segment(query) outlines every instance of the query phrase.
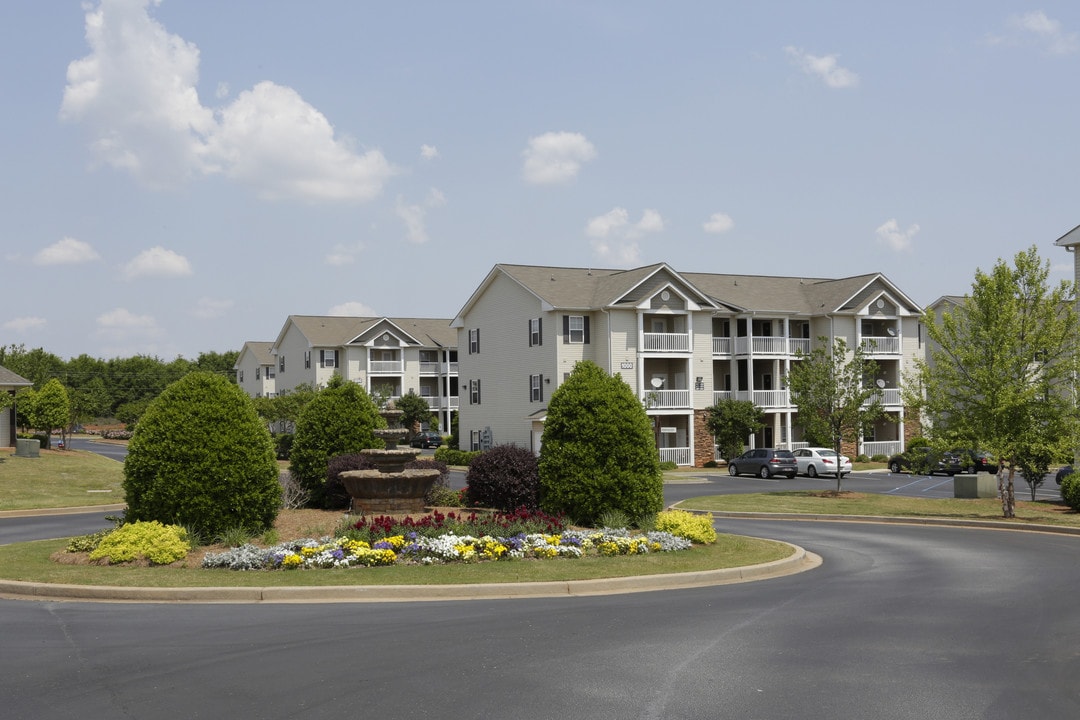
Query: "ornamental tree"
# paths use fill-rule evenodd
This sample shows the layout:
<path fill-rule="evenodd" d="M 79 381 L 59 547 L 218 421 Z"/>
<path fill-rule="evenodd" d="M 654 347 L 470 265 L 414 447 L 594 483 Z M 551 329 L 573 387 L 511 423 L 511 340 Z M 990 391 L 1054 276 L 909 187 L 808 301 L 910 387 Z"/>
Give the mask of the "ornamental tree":
<path fill-rule="evenodd" d="M 923 319 L 931 343 L 926 361 L 919 363 L 919 376 L 925 395 L 918 401 L 931 423 L 933 433 L 965 438 L 998 457 L 998 483 L 1004 518 L 1015 517 L 1014 474 L 1018 467 L 1039 473 L 1044 458 L 1068 453 L 1077 429 L 1075 382 L 1080 325 L 1075 307 L 1077 296 L 1075 283 L 1063 281 L 1053 287 L 1048 283 L 1049 263 L 1041 260 L 1034 246 L 1016 255 L 1012 266 L 999 259 L 989 274 L 977 269 L 970 295 L 941 314 L 927 313 Z"/>
<path fill-rule="evenodd" d="M 809 442 L 834 449 L 839 458 L 842 453 L 842 442 L 855 443 L 884 412 L 876 386 L 866 384 L 866 380 L 875 376 L 878 371 L 877 363 L 866 357 L 861 345 L 849 353 L 846 341 L 841 337 L 836 337 L 830 346 L 827 337 L 820 337 L 818 346 L 808 354 L 800 354 L 800 359 L 792 365 L 786 379 L 793 403 L 798 409 L 798 419 Z M 837 493 L 842 489 L 841 474 L 837 472 Z"/>
<path fill-rule="evenodd" d="M 721 456 L 728 460 L 738 456 L 751 435 L 765 426 L 762 420 L 762 410 L 750 401 L 724 399 L 707 409 L 705 421 L 707 427 L 714 437 Z"/>
<path fill-rule="evenodd" d="M 662 476 L 651 424 L 642 403 L 621 377 L 611 376 L 592 361 L 580 361 L 568 378 L 551 396 L 544 428 L 539 464 L 541 509 L 552 514 L 564 513 L 582 523 L 592 523 L 605 511 L 617 509 L 636 521 L 663 509 Z"/>
<path fill-rule="evenodd" d="M 249 396 L 222 375 L 197 371 L 168 386 L 148 407 L 133 433 L 124 466 L 125 516 L 128 521 L 153 521 L 196 528 L 202 535 L 213 537 L 238 526 L 257 533 L 271 527 L 280 507 L 281 491 L 278 469 L 268 431 L 256 415 Z"/>
<path fill-rule="evenodd" d="M 373 429 L 386 426 L 386 422 L 379 414 L 377 406 L 364 388 L 354 382 L 343 380 L 338 374 L 331 378 L 326 388 L 321 391 L 305 406 L 296 423 L 296 430 L 290 454 L 290 472 L 297 481 L 312 494 L 310 502 L 313 507 L 325 507 L 334 500 L 327 495 L 326 481 L 329 459 L 336 456 L 356 453 L 366 449 L 384 447 L 384 442 L 373 434 Z"/>
<path fill-rule="evenodd" d="M 51 446 L 51 434 L 54 429 L 61 428 L 62 439 L 66 437 L 66 428 L 70 418 L 70 403 L 66 389 L 58 378 L 51 378 L 38 390 L 30 390 L 20 397 L 19 411 L 24 414 L 29 425 L 44 432 L 48 441 L 48 446 Z"/>

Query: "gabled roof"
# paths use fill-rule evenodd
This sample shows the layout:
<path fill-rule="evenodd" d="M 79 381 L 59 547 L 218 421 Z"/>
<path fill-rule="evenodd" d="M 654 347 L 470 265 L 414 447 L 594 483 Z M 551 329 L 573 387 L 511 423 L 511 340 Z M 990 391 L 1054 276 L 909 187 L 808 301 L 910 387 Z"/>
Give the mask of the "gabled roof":
<path fill-rule="evenodd" d="M 28 387 L 33 385 L 33 383 L 0 365 L 0 386 L 11 388 L 14 387 Z"/>
<path fill-rule="evenodd" d="M 1065 247 L 1070 249 L 1077 245 L 1080 245 L 1080 224 L 1066 233 L 1055 241 L 1055 246 Z"/>
<path fill-rule="evenodd" d="M 356 340 L 378 325 L 395 328 L 404 341 L 424 347 L 456 347 L 457 333 L 449 327 L 449 319 L 372 317 L 320 316 L 289 315 L 272 347 L 276 349 L 291 326 L 296 328 L 306 339 L 309 347 L 331 348 L 342 347 Z"/>
<path fill-rule="evenodd" d="M 258 365 L 270 365 L 274 364 L 274 358 L 271 352 L 273 346 L 273 342 L 259 341 L 247 341 L 238 355 L 233 369 L 239 369 L 241 359 L 245 353 L 250 353 L 254 358 Z"/>
<path fill-rule="evenodd" d="M 713 306 L 709 297 L 664 262 L 627 270 L 504 264 L 496 264 L 460 310 L 454 320 L 454 327 L 461 327 L 461 319 L 484 292 L 500 275 L 508 277 L 537 298 L 544 310 L 583 310 L 610 307 L 627 301 L 627 297 L 644 284 L 665 274 L 669 275 L 671 283 L 678 286 L 699 304 Z"/>

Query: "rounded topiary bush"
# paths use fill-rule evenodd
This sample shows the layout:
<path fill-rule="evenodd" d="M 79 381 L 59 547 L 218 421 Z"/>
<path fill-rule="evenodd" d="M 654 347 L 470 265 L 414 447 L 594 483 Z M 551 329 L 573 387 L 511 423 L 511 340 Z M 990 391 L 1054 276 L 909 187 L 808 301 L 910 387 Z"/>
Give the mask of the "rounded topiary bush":
<path fill-rule="evenodd" d="M 189 526 L 210 537 L 230 528 L 243 527 L 258 533 L 272 526 L 280 507 L 281 491 L 273 446 L 268 430 L 257 415 L 250 399 L 239 387 L 222 376 L 208 372 L 194 372 L 168 386 L 146 409 L 131 439 L 124 466 L 125 516 L 128 521 L 156 521 L 166 524 Z"/>
<path fill-rule="evenodd" d="M 663 480 L 651 422 L 641 402 L 621 377 L 609 375 L 592 361 L 582 361 L 552 395 L 545 424 L 539 463 L 541 508 L 552 514 L 563 513 L 583 524 L 593 524 L 604 511 L 621 510 L 635 523 L 663 508 Z"/>
<path fill-rule="evenodd" d="M 1061 496 L 1066 504 L 1076 512 L 1080 512 L 1080 473 L 1070 473 L 1062 479 L 1060 487 Z"/>
<path fill-rule="evenodd" d="M 466 479 L 467 486 L 465 496 L 466 503 L 471 506 L 491 508 L 506 512 L 511 512 L 523 507 L 530 510 L 538 509 L 539 478 L 537 459 L 530 450 L 510 445 L 500 445 L 483 452 L 470 464 Z"/>
<path fill-rule="evenodd" d="M 310 505 L 314 507 L 327 507 L 334 500 L 328 496 L 326 484 L 329 460 L 334 456 L 352 454 L 367 449 L 384 447 L 383 441 L 374 435 L 373 429 L 385 426 L 385 420 L 379 415 L 377 407 L 366 390 L 355 382 L 346 381 L 335 375 L 324 389 L 319 392 L 305 407 L 297 421 L 290 456 L 290 471 L 299 484 L 310 492 Z"/>

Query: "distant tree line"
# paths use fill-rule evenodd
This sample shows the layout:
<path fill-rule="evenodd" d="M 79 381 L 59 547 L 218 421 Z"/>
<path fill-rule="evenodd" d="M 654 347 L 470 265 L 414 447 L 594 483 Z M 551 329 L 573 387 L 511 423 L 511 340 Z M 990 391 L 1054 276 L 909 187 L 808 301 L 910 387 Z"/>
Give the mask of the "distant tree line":
<path fill-rule="evenodd" d="M 50 380 L 57 379 L 66 391 L 70 412 L 70 424 L 88 423 L 96 419 L 112 419 L 132 425 L 152 401 L 171 383 L 195 371 L 209 371 L 235 382 L 234 367 L 239 351 L 200 353 L 195 361 L 179 357 L 169 361 L 146 355 L 104 360 L 84 354 L 66 361 L 42 348 L 28 349 L 20 344 L 0 346 L 0 365 L 33 383 L 33 391 L 40 392 Z"/>

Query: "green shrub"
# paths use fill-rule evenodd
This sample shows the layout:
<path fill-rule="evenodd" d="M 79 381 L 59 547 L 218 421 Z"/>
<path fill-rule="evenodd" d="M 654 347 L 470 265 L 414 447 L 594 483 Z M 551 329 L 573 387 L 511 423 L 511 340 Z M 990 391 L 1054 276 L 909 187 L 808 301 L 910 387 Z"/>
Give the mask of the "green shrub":
<path fill-rule="evenodd" d="M 700 515 L 681 510 L 669 510 L 657 514 L 655 526 L 656 531 L 665 531 L 699 544 L 708 544 L 715 543 L 718 538 L 710 515 Z"/>
<path fill-rule="evenodd" d="M 619 529 L 624 529 L 629 528 L 632 523 L 626 513 L 618 509 L 608 509 L 600 513 L 596 521 L 596 527 L 600 528 Z"/>
<path fill-rule="evenodd" d="M 165 525 L 156 521 L 127 523 L 108 533 L 90 554 L 90 560 L 104 559 L 111 564 L 129 562 L 143 557 L 154 564 L 168 564 L 184 558 L 190 550 L 184 530 L 180 527 L 173 525 Z"/>
<path fill-rule="evenodd" d="M 539 467 L 540 479 L 540 505 L 546 512 L 566 514 L 585 524 L 592 524 L 604 510 L 621 510 L 634 520 L 663 509 L 663 481 L 651 423 L 641 402 L 621 377 L 609 375 L 594 362 L 577 362 L 569 378 L 552 394 L 545 423 Z"/>
<path fill-rule="evenodd" d="M 906 444 L 906 448 L 909 449 L 920 447 L 927 447 L 931 446 L 931 442 L 926 437 L 918 436 L 910 439 Z"/>
<path fill-rule="evenodd" d="M 539 480 L 536 457 L 527 449 L 510 445 L 499 445 L 484 452 L 471 463 L 466 478 L 465 502 L 470 506 L 492 508 L 505 512 L 510 512 L 523 507 L 529 510 L 538 510 L 538 496 Z"/>
<path fill-rule="evenodd" d="M 1076 512 L 1080 512 L 1080 473 L 1073 472 L 1062 479 L 1060 490 L 1062 498 L 1067 505 Z"/>
<path fill-rule="evenodd" d="M 357 453 L 361 450 L 384 447 L 383 441 L 374 435 L 373 429 L 386 426 L 368 392 L 355 382 L 345 381 L 335 374 L 325 389 L 321 391 L 305 406 L 296 423 L 296 431 L 290 455 L 290 471 L 298 483 L 310 492 L 310 506 L 327 508 L 334 499 L 328 497 L 326 483 L 329 459 L 336 456 Z"/>
<path fill-rule="evenodd" d="M 706 468 L 715 468 L 719 465 L 718 464 L 715 460 L 710 460 L 703 463 L 703 467 Z"/>
<path fill-rule="evenodd" d="M 146 409 L 129 444 L 124 467 L 124 485 L 128 521 L 154 521 L 195 527 L 203 536 L 212 537 L 227 528 L 241 525 L 257 533 L 273 524 L 280 506 L 281 490 L 270 434 L 255 412 L 250 398 L 239 387 L 224 377 L 210 372 L 194 372 L 168 386 Z"/>
<path fill-rule="evenodd" d="M 458 491 L 452 490 L 449 485 L 449 468 L 444 462 L 428 457 L 415 459 L 405 464 L 405 469 L 433 469 L 439 471 L 439 476 L 425 495 L 425 505 L 432 507 L 460 507 L 462 503 Z"/>
<path fill-rule="evenodd" d="M 662 461 L 659 466 L 662 472 L 673 471 L 678 469 L 678 465 L 673 461 Z"/>
<path fill-rule="evenodd" d="M 340 478 L 340 473 L 353 470 L 375 469 L 377 467 L 370 459 L 359 453 L 349 453 L 331 458 L 328 463 L 324 489 L 322 507 L 329 509 L 345 509 L 351 507 L 351 498 Z"/>
<path fill-rule="evenodd" d="M 441 446 L 435 450 L 434 457 L 435 459 L 444 463 L 449 466 L 468 466 L 478 457 L 483 453 L 480 451 L 465 451 L 459 450 L 446 446 Z"/>

